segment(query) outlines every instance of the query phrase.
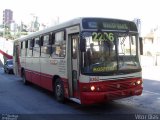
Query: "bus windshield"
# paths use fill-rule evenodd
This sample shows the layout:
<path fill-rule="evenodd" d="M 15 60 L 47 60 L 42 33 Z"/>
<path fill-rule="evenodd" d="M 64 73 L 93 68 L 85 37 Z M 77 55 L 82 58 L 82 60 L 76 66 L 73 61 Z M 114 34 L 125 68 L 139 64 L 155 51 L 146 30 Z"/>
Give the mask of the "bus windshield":
<path fill-rule="evenodd" d="M 83 32 L 82 35 L 84 41 L 85 39 L 86 49 L 83 55 L 83 69 L 82 71 L 86 74 L 91 74 L 110 73 L 114 74 L 117 73 L 127 73 L 132 71 L 136 71 L 141 69 L 138 56 L 138 50 L 137 46 L 138 34 L 136 33 L 128 33 L 108 32 L 104 32 L 100 31 L 102 32 Z"/>

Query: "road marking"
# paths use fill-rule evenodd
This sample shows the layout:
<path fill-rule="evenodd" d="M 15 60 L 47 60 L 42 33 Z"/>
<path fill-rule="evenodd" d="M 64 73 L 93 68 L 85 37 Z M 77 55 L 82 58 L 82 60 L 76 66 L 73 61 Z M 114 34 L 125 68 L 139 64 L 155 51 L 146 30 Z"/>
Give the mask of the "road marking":
<path fill-rule="evenodd" d="M 145 90 L 142 91 L 147 92 L 152 94 L 159 95 L 160 95 L 160 93 L 153 92 Z"/>

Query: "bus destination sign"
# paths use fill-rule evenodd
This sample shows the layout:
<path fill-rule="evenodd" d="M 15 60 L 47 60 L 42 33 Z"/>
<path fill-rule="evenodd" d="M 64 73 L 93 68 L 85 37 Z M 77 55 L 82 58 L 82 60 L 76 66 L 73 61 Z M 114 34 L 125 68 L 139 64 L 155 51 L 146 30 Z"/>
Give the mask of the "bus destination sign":
<path fill-rule="evenodd" d="M 103 28 L 109 29 L 113 29 L 124 30 L 128 30 L 129 29 L 126 23 L 113 23 L 103 22 L 102 25 L 103 23 Z"/>
<path fill-rule="evenodd" d="M 97 19 L 99 18 L 91 19 L 87 18 L 82 20 L 84 21 L 82 22 L 84 30 L 85 29 L 100 29 L 115 30 L 123 30 L 127 31 L 125 30 L 133 31 L 137 31 L 137 29 L 135 23 L 130 21 L 120 20 L 104 19 Z"/>

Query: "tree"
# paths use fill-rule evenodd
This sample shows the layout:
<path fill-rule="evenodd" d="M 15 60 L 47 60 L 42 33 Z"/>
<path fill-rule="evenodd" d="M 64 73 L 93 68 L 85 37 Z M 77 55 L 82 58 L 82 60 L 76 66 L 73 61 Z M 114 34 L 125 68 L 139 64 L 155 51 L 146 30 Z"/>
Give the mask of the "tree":
<path fill-rule="evenodd" d="M 38 21 L 38 17 L 36 16 L 34 23 L 34 31 L 39 31 L 39 29 L 40 25 Z"/>

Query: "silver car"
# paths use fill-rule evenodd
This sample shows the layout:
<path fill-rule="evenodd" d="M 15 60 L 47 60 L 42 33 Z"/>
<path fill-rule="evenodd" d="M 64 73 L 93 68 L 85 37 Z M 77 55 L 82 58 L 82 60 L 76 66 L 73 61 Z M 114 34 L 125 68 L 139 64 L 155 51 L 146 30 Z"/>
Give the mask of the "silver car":
<path fill-rule="evenodd" d="M 13 73 L 13 59 L 9 59 L 5 62 L 4 67 L 4 72 L 9 74 L 12 73 Z"/>

